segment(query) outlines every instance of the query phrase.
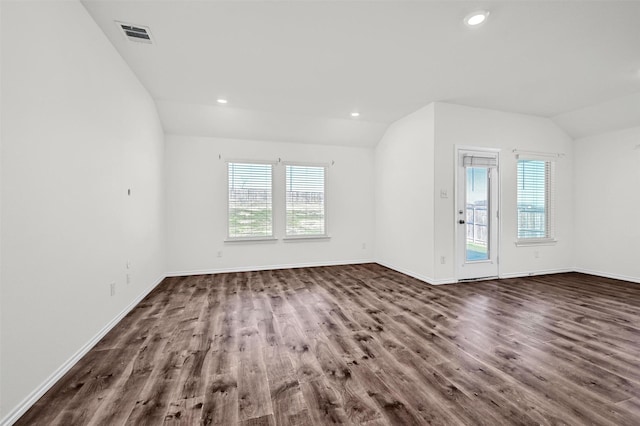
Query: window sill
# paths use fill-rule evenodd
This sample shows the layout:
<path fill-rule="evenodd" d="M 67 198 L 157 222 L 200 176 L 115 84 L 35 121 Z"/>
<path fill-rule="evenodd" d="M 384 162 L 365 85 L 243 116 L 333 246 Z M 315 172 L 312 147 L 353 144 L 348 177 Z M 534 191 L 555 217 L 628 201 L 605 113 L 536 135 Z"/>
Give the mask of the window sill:
<path fill-rule="evenodd" d="M 228 238 L 224 240 L 224 243 L 260 243 L 277 242 L 277 238 L 273 237 L 251 237 L 247 238 Z"/>
<path fill-rule="evenodd" d="M 285 242 L 308 241 L 327 240 L 329 240 L 332 238 L 328 235 L 319 235 L 317 236 L 294 236 L 284 237 L 283 240 Z"/>
<path fill-rule="evenodd" d="M 529 240 L 519 240 L 515 242 L 516 247 L 538 246 L 552 246 L 557 244 L 557 240 L 553 239 L 533 239 Z"/>

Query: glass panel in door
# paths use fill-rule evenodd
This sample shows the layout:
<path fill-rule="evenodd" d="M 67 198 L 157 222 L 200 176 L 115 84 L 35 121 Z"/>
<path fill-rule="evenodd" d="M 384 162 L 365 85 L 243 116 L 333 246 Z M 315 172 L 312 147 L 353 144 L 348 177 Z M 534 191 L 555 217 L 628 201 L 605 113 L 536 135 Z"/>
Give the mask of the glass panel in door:
<path fill-rule="evenodd" d="M 465 219 L 466 225 L 466 248 L 465 250 L 466 262 L 482 261 L 486 261 L 490 259 L 489 250 L 489 175 L 490 169 L 486 167 L 466 167 L 466 215 Z"/>

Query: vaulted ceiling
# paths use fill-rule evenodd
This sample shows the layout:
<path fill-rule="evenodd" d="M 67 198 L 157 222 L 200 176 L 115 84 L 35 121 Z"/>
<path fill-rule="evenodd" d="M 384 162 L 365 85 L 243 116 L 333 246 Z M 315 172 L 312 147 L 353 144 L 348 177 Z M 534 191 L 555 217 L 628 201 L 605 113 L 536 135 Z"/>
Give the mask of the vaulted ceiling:
<path fill-rule="evenodd" d="M 155 1 L 114 1 L 84 0 L 85 7 L 155 99 L 167 133 L 371 146 L 375 144 L 390 123 L 434 100 L 554 118 L 573 136 L 581 136 L 621 124 L 640 126 L 640 1 L 511 1 L 485 2 L 437 1 L 289 1 L 285 2 Z M 153 45 L 127 41 L 114 20 L 149 27 L 153 37 Z M 490 10 L 489 20 L 477 28 L 468 28 L 462 18 L 477 9 Z M 216 103 L 218 97 L 228 99 L 226 106 Z M 361 112 L 357 119 L 349 115 L 354 111 Z"/>

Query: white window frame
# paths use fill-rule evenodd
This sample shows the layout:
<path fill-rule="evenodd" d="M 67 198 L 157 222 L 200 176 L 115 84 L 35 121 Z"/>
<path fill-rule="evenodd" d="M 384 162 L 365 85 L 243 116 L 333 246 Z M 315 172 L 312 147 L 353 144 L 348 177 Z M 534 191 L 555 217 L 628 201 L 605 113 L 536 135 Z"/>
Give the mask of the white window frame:
<path fill-rule="evenodd" d="M 548 156 L 532 155 L 516 155 L 516 241 L 516 246 L 547 245 L 553 245 L 557 243 L 555 236 L 555 172 L 556 162 Z M 518 196 L 518 166 L 520 161 L 538 161 L 545 162 L 545 173 L 548 173 L 548 177 L 545 180 L 547 184 L 545 186 L 545 219 L 546 237 L 519 237 L 519 228 L 518 219 L 519 213 L 517 204 Z"/>
<path fill-rule="evenodd" d="M 329 168 L 328 164 L 318 163 L 292 162 L 284 162 L 283 165 L 285 166 L 284 175 L 284 183 L 283 187 L 284 193 L 284 241 L 309 240 L 313 240 L 330 239 L 329 229 L 328 210 L 327 183 L 328 179 L 327 177 Z M 309 167 L 324 168 L 324 195 L 323 193 L 324 201 L 324 233 L 315 235 L 287 235 L 287 186 L 286 177 L 287 175 L 286 170 L 288 166 Z"/>
<path fill-rule="evenodd" d="M 275 162 L 255 160 L 227 160 L 225 163 L 226 170 L 225 171 L 227 177 L 226 180 L 226 220 L 227 236 L 225 242 L 249 242 L 272 241 L 276 241 L 275 216 L 274 202 L 275 194 L 275 187 L 274 183 L 275 179 L 275 170 L 277 163 Z M 271 236 L 265 236 L 234 237 L 230 236 L 230 217 L 229 213 L 230 209 L 229 188 L 230 184 L 229 167 L 230 164 L 244 164 L 267 165 L 271 165 Z"/>

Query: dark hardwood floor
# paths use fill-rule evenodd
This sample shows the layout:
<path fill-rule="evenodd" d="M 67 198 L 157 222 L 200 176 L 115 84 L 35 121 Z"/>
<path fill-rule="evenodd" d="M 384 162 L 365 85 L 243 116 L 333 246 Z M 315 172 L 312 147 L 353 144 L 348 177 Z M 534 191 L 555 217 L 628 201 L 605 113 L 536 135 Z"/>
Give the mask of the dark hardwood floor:
<path fill-rule="evenodd" d="M 357 265 L 168 278 L 141 303 L 18 421 L 18 425 L 119 425 L 123 424 L 168 425 L 317 425 L 340 424 L 388 425 L 640 425 L 640 285 L 574 273 L 433 287 L 376 264 Z"/>

